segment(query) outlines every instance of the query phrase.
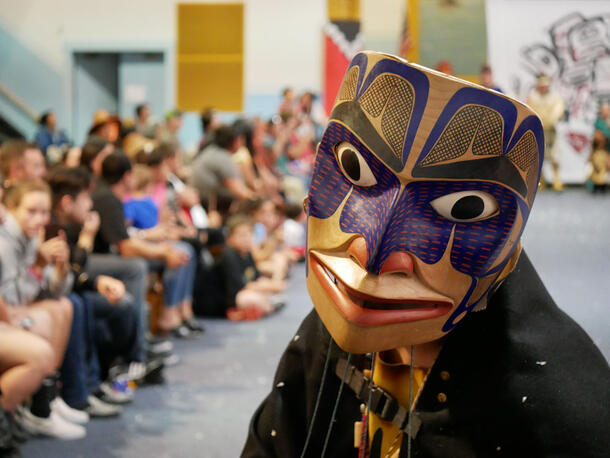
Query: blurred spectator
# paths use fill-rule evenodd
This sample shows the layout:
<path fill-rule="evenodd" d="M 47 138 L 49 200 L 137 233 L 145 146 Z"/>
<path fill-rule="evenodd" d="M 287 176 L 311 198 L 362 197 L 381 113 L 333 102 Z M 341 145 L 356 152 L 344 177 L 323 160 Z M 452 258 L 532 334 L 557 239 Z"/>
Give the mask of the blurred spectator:
<path fill-rule="evenodd" d="M 47 111 L 41 115 L 39 122 L 39 129 L 36 134 L 34 142 L 38 145 L 45 157 L 50 156 L 54 158 L 51 162 L 57 162 L 62 156 L 63 150 L 67 151 L 70 145 L 70 142 L 64 132 L 57 128 L 57 121 L 55 113 L 52 111 Z M 50 151 L 52 146 L 55 151 Z"/>
<path fill-rule="evenodd" d="M 136 257 L 144 258 L 152 270 L 159 270 L 163 272 L 164 294 L 165 298 L 164 305 L 158 325 L 160 329 L 167 332 L 175 330 L 178 336 L 186 336 L 189 331 L 183 321 L 192 320 L 192 290 L 196 265 L 191 247 L 187 244 L 176 244 L 165 241 L 151 243 L 139 237 L 137 232 L 130 236 L 127 230 L 123 208 L 121 200 L 128 196 L 133 190 L 132 166 L 128 158 L 122 153 L 115 152 L 105 159 L 102 166 L 102 178 L 92 195 L 95 210 L 100 214 L 101 225 L 95 243 L 95 251 L 99 253 L 108 253 L 112 251 L 125 258 Z"/>
<path fill-rule="evenodd" d="M 205 147 L 213 141 L 213 137 L 215 132 L 222 124 L 217 112 L 215 109 L 210 107 L 205 109 L 201 114 L 202 138 L 199 145 L 199 151 L 203 150 Z"/>
<path fill-rule="evenodd" d="M 232 156 L 233 162 L 237 165 L 246 184 L 251 191 L 257 195 L 261 195 L 263 191 L 263 185 L 254 164 L 252 153 L 253 145 L 252 147 L 253 132 L 252 125 L 244 119 L 239 119 L 232 125 L 238 138 L 239 147 Z"/>
<path fill-rule="evenodd" d="M 89 138 L 87 142 L 82 148 L 80 160 L 80 165 L 84 166 L 86 169 L 96 177 L 100 177 L 101 175 L 103 160 L 114 151 L 115 147 L 113 143 L 102 137 L 98 136 L 94 136 Z"/>
<path fill-rule="evenodd" d="M 46 166 L 44 158 L 38 146 L 27 143 L 21 140 L 12 140 L 4 143 L 0 149 L 0 171 L 2 174 L 4 186 L 7 187 L 24 180 L 35 180 L 44 178 L 46 175 Z"/>
<path fill-rule="evenodd" d="M 594 125 L 594 128 L 602 133 L 605 142 L 604 147 L 606 150 L 610 151 L 610 104 L 606 102 L 601 104 L 599 111 L 599 113 Z"/>
<path fill-rule="evenodd" d="M 84 366 L 75 358 L 76 354 L 66 352 L 73 318 L 73 304 L 65 296 L 70 290 L 73 278 L 69 268 L 69 251 L 65 241 L 61 235 L 42 242 L 41 233 L 49 220 L 50 204 L 50 192 L 47 184 L 41 181 L 29 180 L 12 185 L 5 194 L 4 201 L 9 212 L 6 221 L 0 228 L 0 295 L 8 305 L 7 310 L 11 323 L 24 327 L 46 339 L 54 350 L 53 363 L 55 368 L 76 369 L 69 374 L 75 377 L 85 372 Z M 57 380 L 53 376 L 44 382 L 34 397 L 31 410 L 24 409 L 20 411 L 22 421 L 30 432 L 68 439 L 83 438 L 86 432 L 82 426 L 66 421 L 66 417 L 80 423 L 88 421 L 88 415 L 73 410 L 59 398 L 55 398 Z M 79 332 L 82 328 L 82 321 L 73 328 Z M 73 344 L 81 343 L 71 339 Z"/>
<path fill-rule="evenodd" d="M 592 183 L 594 193 L 605 193 L 608 179 L 608 172 L 610 165 L 610 154 L 606 149 L 606 139 L 601 130 L 596 130 L 594 136 L 593 148 L 589 160 L 591 167 L 590 179 Z"/>
<path fill-rule="evenodd" d="M 148 138 L 141 134 L 136 132 L 131 132 L 124 137 L 122 144 L 122 151 L 129 157 L 131 161 L 138 163 L 146 163 L 149 155 L 150 155 L 157 145 L 157 142 Z"/>
<path fill-rule="evenodd" d="M 156 137 L 159 143 L 170 143 L 174 148 L 179 149 L 180 147 L 180 142 L 178 138 L 178 133 L 182 126 L 182 113 L 177 108 L 166 113 L 165 119 L 165 123 L 160 126 Z"/>
<path fill-rule="evenodd" d="M 440 72 L 444 73 L 448 75 L 454 75 L 454 73 L 452 65 L 448 60 L 442 60 L 437 63 L 437 64 L 435 69 Z"/>
<path fill-rule="evenodd" d="M 306 228 L 307 216 L 301 203 L 287 203 L 285 213 L 286 218 L 283 223 L 283 234 L 284 246 L 296 255 L 291 258 L 297 260 L 303 260 L 306 252 Z"/>
<path fill-rule="evenodd" d="M 280 116 L 289 115 L 294 115 L 296 112 L 295 101 L 295 97 L 294 90 L 288 86 L 287 88 L 283 89 L 282 94 L 282 99 L 279 106 L 277 111 Z"/>
<path fill-rule="evenodd" d="M 314 138 L 316 142 L 320 140 L 325 126 L 328 120 L 324 108 L 315 95 L 311 92 L 306 91 L 300 96 L 297 112 L 301 124 L 311 124 L 311 128 L 314 132 Z"/>
<path fill-rule="evenodd" d="M 490 64 L 484 64 L 481 69 L 479 80 L 480 85 L 489 89 L 491 89 L 501 93 L 503 92 L 502 89 L 495 85 L 493 78 L 492 70 Z"/>
<path fill-rule="evenodd" d="M 207 203 L 208 211 L 218 210 L 222 215 L 227 213 L 233 199 L 242 200 L 253 198 L 254 194 L 247 186 L 241 173 L 233 161 L 231 156 L 241 146 L 232 126 L 223 126 L 216 130 L 213 143 L 206 147 L 192 164 L 192 174 L 189 182 L 199 191 L 202 202 Z"/>
<path fill-rule="evenodd" d="M 88 412 L 93 416 L 107 416 L 119 414 L 120 410 L 103 402 L 124 403 L 132 400 L 129 395 L 113 391 L 110 386 L 100 382 L 108 377 L 110 366 L 115 359 L 120 357 L 126 363 L 141 361 L 142 352 L 137 338 L 139 313 L 131 295 L 125 291 L 125 286 L 121 281 L 106 275 L 88 275 L 87 270 L 88 259 L 100 222 L 98 214 L 91 211 L 92 203 L 89 193 L 89 175 L 83 168 L 70 169 L 57 167 L 52 173 L 49 180 L 53 193 L 53 205 L 56 230 L 64 230 L 70 250 L 70 262 L 75 279 L 74 291 L 84 298 L 87 308 L 88 336 L 91 340 L 86 357 L 90 365 L 88 383 L 91 394 L 99 399 L 94 400 L 88 398 Z"/>
<path fill-rule="evenodd" d="M 553 190 L 560 191 L 564 188 L 559 175 L 560 164 L 559 161 L 559 152 L 556 143 L 556 125 L 564 116 L 565 105 L 563 100 L 559 94 L 550 89 L 551 79 L 547 76 L 542 74 L 537 77 L 537 85 L 529 94 L 526 102 L 538 115 L 541 119 L 544 131 L 545 143 L 545 163 L 551 163 L 553 174 Z M 544 186 L 544 174 L 541 174 L 541 186 Z"/>
<path fill-rule="evenodd" d="M 124 201 L 123 208 L 127 224 L 138 229 L 148 229 L 157 225 L 159 221 L 159 211 L 151 195 L 153 189 L 152 176 L 150 169 L 146 166 L 141 164 L 136 164 L 133 169 L 134 181 L 134 187 L 128 199 Z"/>
<path fill-rule="evenodd" d="M 118 141 L 121 131 L 121 121 L 117 115 L 111 115 L 106 109 L 100 109 L 95 112 L 92 124 L 88 133 L 89 136 L 87 141 L 96 136 L 101 137 L 107 141 L 114 144 Z"/>
<path fill-rule="evenodd" d="M 282 291 L 285 286 L 283 282 L 261 277 L 251 253 L 253 242 L 252 222 L 247 216 L 238 214 L 232 216 L 227 222 L 227 227 L 229 234 L 227 240 L 227 246 L 222 254 L 219 263 L 224 294 L 224 301 L 228 318 L 236 320 L 247 319 L 255 319 L 272 312 L 281 305 L 273 301 L 271 295 Z"/>
<path fill-rule="evenodd" d="M 151 139 L 155 138 L 156 130 L 156 125 L 153 119 L 152 120 L 150 108 L 147 104 L 141 104 L 136 107 L 135 112 L 135 117 L 136 115 L 134 126 L 136 132 L 143 136 Z"/>
<path fill-rule="evenodd" d="M 289 260 L 287 254 L 283 252 L 283 233 L 282 222 L 278 214 L 275 204 L 271 201 L 267 200 L 258 199 L 249 203 L 249 208 L 253 223 L 253 232 L 254 236 L 251 249 L 252 254 L 258 268 L 261 272 L 275 280 L 285 280 L 289 264 Z"/>

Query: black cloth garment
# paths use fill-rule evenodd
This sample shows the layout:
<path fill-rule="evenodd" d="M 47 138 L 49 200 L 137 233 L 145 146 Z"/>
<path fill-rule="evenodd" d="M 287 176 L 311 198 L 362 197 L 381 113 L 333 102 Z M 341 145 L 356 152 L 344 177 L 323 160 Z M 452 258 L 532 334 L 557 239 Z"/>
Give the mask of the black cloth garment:
<path fill-rule="evenodd" d="M 109 186 L 102 180 L 98 180 L 94 191 L 91 196 L 93 203 L 93 210 L 99 213 L 100 219 L 100 227 L 96 237 L 93 252 L 105 254 L 110 253 L 116 244 L 124 240 L 129 238 L 127 231 L 123 209 L 123 206 L 119 198 L 114 194 Z"/>
<path fill-rule="evenodd" d="M 66 237 L 66 241 L 70 250 L 70 264 L 74 279 L 73 292 L 80 293 L 83 291 L 97 291 L 97 278 L 91 276 L 85 272 L 88 256 L 88 251 L 78 245 L 78 240 L 82 229 L 82 225 L 74 223 L 65 226 L 61 226 L 53 222 L 46 227 L 45 233 L 47 239 L 57 236 L 60 230 L 64 231 Z"/>
<path fill-rule="evenodd" d="M 219 261 L 219 267 L 222 283 L 225 310 L 235 306 L 235 301 L 237 293 L 246 286 L 246 284 L 259 278 L 260 274 L 250 252 L 245 256 L 243 256 L 231 247 L 227 246 L 224 250 Z"/>
<path fill-rule="evenodd" d="M 414 410 L 423 423 L 412 444 L 412 457 L 591 457 L 610 457 L 610 369 L 607 362 L 588 336 L 576 323 L 555 305 L 524 252 L 515 270 L 491 298 L 487 309 L 470 315 L 446 337 L 443 347 L 429 374 Z M 290 343 L 280 361 L 271 392 L 254 414 L 242 457 L 300 457 L 320 383 L 330 337 L 314 309 L 296 332 L 299 337 Z M 357 457 L 357 451 L 353 446 L 353 423 L 360 419 L 359 402 L 347 386 L 342 394 L 326 457 Z M 333 344 L 331 360 L 311 440 L 306 457 L 320 457 L 340 381 L 332 372 L 337 358 L 347 355 Z M 406 457 L 406 450 L 401 450 L 400 458 Z M 352 363 L 359 358 L 353 355 Z"/>

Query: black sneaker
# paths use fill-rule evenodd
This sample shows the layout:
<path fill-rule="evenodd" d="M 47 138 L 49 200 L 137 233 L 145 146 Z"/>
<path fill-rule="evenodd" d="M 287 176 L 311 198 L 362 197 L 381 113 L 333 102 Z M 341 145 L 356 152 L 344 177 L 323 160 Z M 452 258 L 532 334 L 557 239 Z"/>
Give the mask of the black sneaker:
<path fill-rule="evenodd" d="M 166 380 L 163 374 L 164 365 L 163 361 L 157 360 L 152 360 L 147 363 L 147 373 L 139 383 L 140 384 L 144 385 L 148 384 L 153 385 L 157 385 L 164 384 Z"/>
<path fill-rule="evenodd" d="M 203 333 L 206 329 L 193 317 L 183 320 L 182 324 L 187 327 L 190 331 L 198 333 Z"/>
<path fill-rule="evenodd" d="M 176 338 L 183 339 L 194 339 L 198 337 L 200 333 L 190 330 L 185 324 L 181 324 L 181 325 L 171 331 L 171 335 Z"/>

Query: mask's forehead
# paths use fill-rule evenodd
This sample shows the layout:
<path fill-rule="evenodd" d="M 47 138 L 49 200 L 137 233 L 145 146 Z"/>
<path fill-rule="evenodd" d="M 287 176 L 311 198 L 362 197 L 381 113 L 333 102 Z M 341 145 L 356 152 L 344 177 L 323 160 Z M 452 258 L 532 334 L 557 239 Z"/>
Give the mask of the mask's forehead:
<path fill-rule="evenodd" d="M 531 206 L 538 183 L 544 145 L 541 122 L 527 106 L 484 88 L 381 54 L 364 52 L 356 55 L 347 71 L 330 118 L 345 125 L 389 168 L 403 181 L 420 180 L 481 180 L 495 182 L 511 189 Z"/>

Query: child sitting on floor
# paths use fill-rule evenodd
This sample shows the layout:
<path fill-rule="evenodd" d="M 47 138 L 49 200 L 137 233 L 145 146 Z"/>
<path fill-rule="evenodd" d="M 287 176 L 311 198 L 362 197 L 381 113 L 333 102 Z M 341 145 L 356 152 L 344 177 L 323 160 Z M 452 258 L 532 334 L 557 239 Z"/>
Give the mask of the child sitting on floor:
<path fill-rule="evenodd" d="M 253 223 L 247 216 L 238 214 L 228 218 L 227 225 L 229 233 L 226 243 L 227 245 L 219 261 L 219 266 L 224 295 L 224 302 L 227 312 L 227 317 L 232 320 L 257 319 L 280 308 L 284 304 L 273 301 L 272 295 L 281 292 L 285 287 L 284 281 L 261 277 L 251 253 L 253 245 Z"/>

